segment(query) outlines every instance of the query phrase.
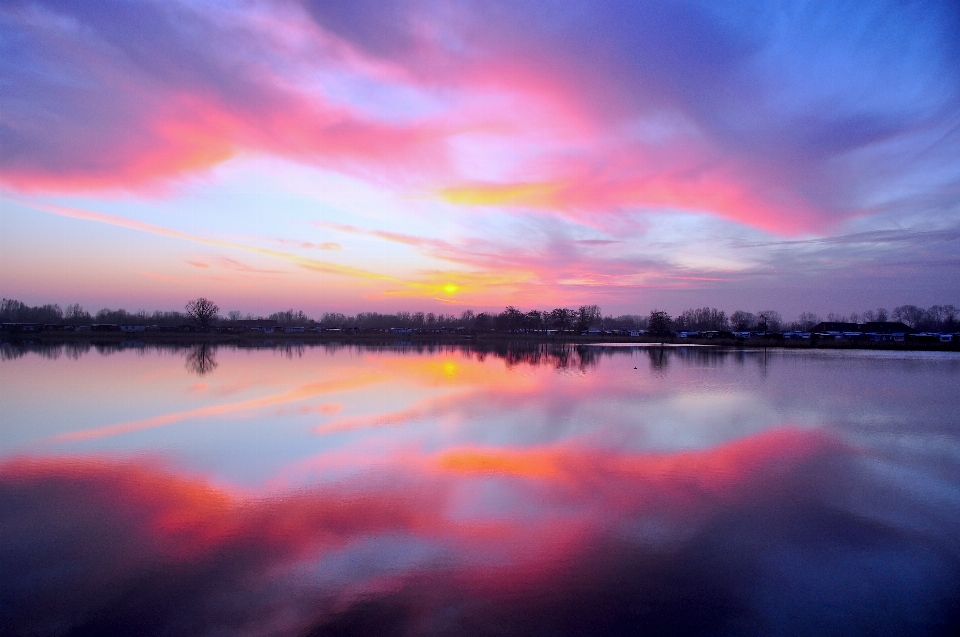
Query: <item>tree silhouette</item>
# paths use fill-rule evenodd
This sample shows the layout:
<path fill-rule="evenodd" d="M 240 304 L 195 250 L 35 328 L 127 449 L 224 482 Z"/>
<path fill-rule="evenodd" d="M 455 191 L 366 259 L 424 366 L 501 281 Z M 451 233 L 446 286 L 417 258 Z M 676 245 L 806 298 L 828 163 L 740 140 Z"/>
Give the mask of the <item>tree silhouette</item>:
<path fill-rule="evenodd" d="M 217 316 L 219 308 L 215 303 L 203 297 L 200 297 L 196 299 L 188 302 L 185 306 L 186 312 L 190 319 L 198 325 L 202 329 L 207 329 L 211 323 Z"/>
<path fill-rule="evenodd" d="M 549 322 L 552 327 L 559 330 L 562 335 L 563 333 L 572 327 L 574 313 L 569 309 L 560 307 L 551 311 L 549 315 Z"/>
<path fill-rule="evenodd" d="M 580 306 L 575 315 L 576 325 L 576 330 L 580 332 L 586 331 L 595 323 L 601 322 L 602 318 L 601 308 L 597 305 Z"/>
<path fill-rule="evenodd" d="M 648 325 L 650 331 L 659 334 L 665 333 L 670 331 L 672 320 L 671 316 L 665 311 L 654 310 L 650 313 Z"/>
<path fill-rule="evenodd" d="M 755 314 L 737 309 L 730 317 L 730 322 L 734 330 L 742 332 L 750 329 L 756 326 L 756 319 Z"/>
<path fill-rule="evenodd" d="M 764 310 L 757 313 L 757 326 L 759 331 L 764 332 L 779 332 L 781 328 L 782 318 L 779 313 L 773 310 Z"/>

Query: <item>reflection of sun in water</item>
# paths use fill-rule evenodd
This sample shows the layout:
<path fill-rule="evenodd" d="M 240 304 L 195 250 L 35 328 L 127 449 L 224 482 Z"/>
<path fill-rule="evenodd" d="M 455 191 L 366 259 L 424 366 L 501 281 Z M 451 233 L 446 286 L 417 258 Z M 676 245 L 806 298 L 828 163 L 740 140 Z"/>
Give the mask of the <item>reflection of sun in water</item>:
<path fill-rule="evenodd" d="M 451 283 L 443 285 L 442 290 L 447 294 L 454 294 L 459 290 L 459 286 Z"/>
<path fill-rule="evenodd" d="M 442 368 L 445 375 L 449 377 L 453 377 L 457 371 L 457 366 L 455 363 L 448 361 L 443 364 Z"/>

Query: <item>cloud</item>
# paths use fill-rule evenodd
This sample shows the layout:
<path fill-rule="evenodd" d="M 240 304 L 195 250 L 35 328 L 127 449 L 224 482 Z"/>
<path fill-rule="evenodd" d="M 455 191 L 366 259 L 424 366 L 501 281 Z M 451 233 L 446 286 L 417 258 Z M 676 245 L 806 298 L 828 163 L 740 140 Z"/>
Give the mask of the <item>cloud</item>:
<path fill-rule="evenodd" d="M 518 219 L 508 233 L 497 228 L 483 236 L 448 240 L 326 222 L 315 222 L 316 226 L 340 232 L 371 237 L 412 247 L 422 254 L 459 265 L 467 271 L 423 271 L 424 278 L 433 281 L 439 291 L 446 282 L 453 282 L 463 289 L 456 295 L 483 302 L 494 296 L 504 303 L 536 305 L 568 303 L 571 296 L 581 300 L 595 294 L 601 297 L 616 297 L 626 288 L 664 289 L 688 287 L 699 282 L 722 282 L 737 279 L 740 267 L 687 266 L 676 250 L 636 250 L 622 240 L 606 239 L 578 239 L 586 230 L 582 225 L 572 222 L 533 217 Z M 417 294 L 419 289 L 399 290 L 398 295 Z M 597 234 L 596 229 L 587 228 L 590 234 Z"/>
<path fill-rule="evenodd" d="M 910 6 L 894 3 L 761 6 L 617 1 L 551 5 L 532 0 L 505 2 L 268 2 L 239 6 L 98 0 L 80 6 L 37 1 L 7 4 L 0 14 L 8 44 L 0 140 L 0 183 L 23 192 L 66 192 L 126 189 L 157 193 L 239 154 L 269 154 L 385 184 L 401 193 L 430 192 L 454 205 L 541 211 L 582 220 L 646 210 L 702 212 L 785 236 L 826 231 L 840 221 L 893 206 L 902 210 L 920 192 L 937 204 L 953 200 L 960 161 L 953 139 L 960 110 L 960 74 L 957 70 L 956 5 L 943 1 Z"/>
<path fill-rule="evenodd" d="M 735 241 L 731 244 L 737 249 L 753 254 L 758 266 L 744 269 L 741 274 L 744 278 L 777 276 L 786 279 L 803 277 L 816 278 L 834 274 L 868 276 L 875 281 L 890 279 L 904 279 L 913 275 L 924 277 L 935 271 L 944 273 L 956 270 L 960 263 L 956 257 L 957 246 L 960 241 L 960 228 L 954 225 L 944 226 L 939 222 L 939 228 L 929 228 L 930 224 L 918 224 L 914 227 L 866 231 L 821 238 L 755 242 Z M 941 290 L 941 294 L 953 295 L 960 292 L 956 287 L 948 285 Z"/>
<path fill-rule="evenodd" d="M 280 245 L 310 250 L 333 251 L 338 251 L 344 249 L 341 243 L 327 241 L 325 242 L 315 242 L 299 240 L 279 238 L 273 238 L 268 240 Z"/>
<path fill-rule="evenodd" d="M 641 626 L 656 633 L 749 635 L 787 629 L 794 635 L 882 630 L 946 633 L 957 626 L 960 575 L 956 511 L 932 491 L 910 492 L 910 524 L 894 523 L 903 511 L 885 468 L 865 472 L 858 453 L 819 434 L 780 430 L 701 452 L 658 456 L 600 452 L 581 447 L 522 449 L 463 449 L 386 458 L 356 478 L 262 497 L 211 485 L 201 477 L 178 475 L 153 461 L 72 457 L 18 458 L 0 464 L 0 529 L 6 542 L 0 557 L 0 621 L 13 634 L 171 634 L 214 635 L 226 631 L 251 635 L 364 634 L 485 635 L 493 625 L 506 634 L 625 634 Z"/>
<path fill-rule="evenodd" d="M 225 268 L 249 274 L 283 274 L 283 270 L 273 270 L 256 268 L 240 261 L 227 257 L 219 257 L 218 262 Z"/>
<path fill-rule="evenodd" d="M 436 134 L 423 125 L 402 126 L 372 119 L 344 104 L 298 90 L 276 44 L 287 26 L 280 20 L 265 20 L 254 10 L 232 12 L 177 3 L 125 3 L 106 0 L 78 7 L 39 2 L 10 5 L 1 13 L 6 31 L 16 34 L 11 51 L 17 61 L 10 80 L 18 86 L 18 99 L 5 101 L 5 121 L 0 133 L 3 140 L 2 178 L 9 186 L 26 191 L 79 191 L 118 188 L 139 188 L 209 168 L 247 149 L 334 166 L 358 163 L 390 164 L 401 160 L 395 152 L 430 163 L 443 161 L 439 148 L 428 139 Z"/>
<path fill-rule="evenodd" d="M 233 249 L 275 258 L 289 262 L 311 271 L 378 280 L 397 281 L 392 277 L 349 266 L 344 266 L 314 259 L 291 253 L 204 237 L 123 217 L 72 207 L 41 203 L 20 201 L 20 205 L 36 210 L 60 216 L 107 224 L 165 237 L 213 246 Z"/>

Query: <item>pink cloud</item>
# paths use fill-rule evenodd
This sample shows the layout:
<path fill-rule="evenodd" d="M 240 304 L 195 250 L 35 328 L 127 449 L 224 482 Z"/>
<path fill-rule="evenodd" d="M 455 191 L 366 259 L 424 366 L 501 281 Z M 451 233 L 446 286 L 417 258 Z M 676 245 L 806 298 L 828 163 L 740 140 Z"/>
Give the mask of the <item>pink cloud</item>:
<path fill-rule="evenodd" d="M 69 87 L 27 70 L 19 78 L 26 99 L 10 112 L 8 152 L 0 166 L 0 184 L 26 192 L 67 192 L 130 189 L 155 193 L 241 154 L 269 154 L 373 180 L 404 192 L 434 192 L 450 203 L 545 211 L 584 220 L 642 209 L 699 211 L 783 235 L 822 230 L 838 219 L 864 212 L 851 203 L 857 178 L 829 168 L 832 159 L 891 137 L 896 126 L 879 117 L 830 118 L 819 112 L 778 120 L 766 78 L 748 63 L 743 43 L 706 11 L 617 5 L 606 11 L 570 8 L 550 13 L 522 2 L 504 9 L 496 28 L 490 28 L 491 14 L 472 6 L 394 4 L 374 9 L 364 4 L 341 10 L 306 2 L 258 5 L 235 11 L 144 4 L 112 17 L 60 6 L 31 16 L 11 10 L 10 21 L 24 39 L 22 69 L 50 67 L 75 80 Z M 153 23 L 151 36 L 134 41 L 124 19 Z M 64 28 L 64 16 L 90 28 L 82 35 Z"/>
<path fill-rule="evenodd" d="M 322 28 L 305 28 L 295 20 L 273 19 L 251 13 L 241 31 L 264 56 L 258 60 L 222 49 L 206 52 L 209 78 L 171 77 L 132 72 L 117 59 L 83 40 L 70 43 L 81 50 L 87 75 L 104 88 L 102 97 L 86 92 L 76 119 L 59 124 L 58 137 L 0 166 L 0 183 L 24 192 L 65 192 L 164 188 L 165 183 L 209 169 L 241 152 L 272 154 L 407 187 L 434 188 L 450 203 L 538 209 L 583 217 L 635 207 L 695 209 L 778 232 L 795 232 L 820 221 L 800 202 L 765 192 L 742 171 L 701 167 L 716 160 L 699 149 L 674 145 L 652 157 L 645 147 L 609 143 L 628 113 L 597 106 L 582 95 L 583 73 L 570 74 L 569 61 L 543 50 L 523 61 L 471 32 L 466 45 L 488 49 L 490 55 L 470 61 L 432 49 L 440 64 L 428 72 L 407 58 L 398 59 L 392 72 L 360 48 Z M 282 62 L 275 50 L 288 32 L 302 45 L 294 53 L 318 58 L 360 81 L 431 95 L 449 93 L 440 111 L 398 119 L 378 115 L 361 104 L 334 99 L 322 90 L 301 88 L 296 85 L 322 68 L 303 59 Z M 513 174 L 491 183 L 469 182 L 454 168 L 453 141 L 464 133 L 480 133 L 511 149 L 526 148 Z M 222 28 L 217 46 L 227 47 L 236 34 Z M 66 43 L 48 39 L 56 55 L 65 55 Z M 120 125 L 102 116 L 112 111 L 125 121 Z M 83 119 L 83 109 L 97 110 L 101 117 Z M 501 162 L 497 152 L 485 161 Z M 599 90 L 606 80 L 593 79 Z"/>
<path fill-rule="evenodd" d="M 435 172 L 446 163 L 442 146 L 436 142 L 442 134 L 429 125 L 406 127 L 371 120 L 342 107 L 335 107 L 315 97 L 288 95 L 286 100 L 258 111 L 245 110 L 245 105 L 226 104 L 214 96 L 159 94 L 151 98 L 167 104 L 157 113 L 139 115 L 140 139 L 107 141 L 96 161 L 45 167 L 43 160 L 2 167 L 0 183 L 22 192 L 86 192 L 116 189 L 162 189 L 165 181 L 205 171 L 244 151 L 268 153 L 348 172 L 366 172 L 372 167 L 385 167 L 396 173 L 399 166 L 413 162 L 430 172 Z"/>

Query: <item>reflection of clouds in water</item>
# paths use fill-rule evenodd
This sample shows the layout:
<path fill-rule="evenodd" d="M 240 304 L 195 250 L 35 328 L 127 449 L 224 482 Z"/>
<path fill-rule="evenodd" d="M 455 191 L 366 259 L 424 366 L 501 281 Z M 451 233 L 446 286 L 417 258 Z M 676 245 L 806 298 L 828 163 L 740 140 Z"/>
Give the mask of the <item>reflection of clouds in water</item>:
<path fill-rule="evenodd" d="M 923 488 L 931 476 L 921 471 L 913 482 L 883 472 L 888 461 L 841 445 L 819 434 L 781 429 L 705 451 L 658 455 L 605 452 L 568 445 L 525 449 L 471 447 L 403 457 L 336 486 L 316 486 L 265 499 L 233 495 L 155 467 L 95 460 L 22 460 L 0 465 L 0 623 L 9 634 L 157 635 L 161 634 L 340 635 L 636 634 L 639 628 L 653 634 L 943 634 L 960 622 L 960 518 L 955 489 Z"/>
<path fill-rule="evenodd" d="M 389 451 L 405 447 L 436 449 L 452 445 L 541 445 L 584 439 L 597 448 L 652 450 L 703 448 L 784 424 L 806 428 L 825 427 L 842 436 L 863 432 L 955 436 L 957 369 L 947 360 L 911 360 L 855 354 L 849 358 L 790 352 L 769 356 L 768 375 L 761 379 L 756 362 L 761 353 L 686 347 L 663 348 L 668 367 L 665 376 L 651 375 L 648 362 L 660 347 L 585 347 L 525 344 L 490 350 L 453 346 L 292 348 L 285 350 L 219 347 L 216 372 L 199 379 L 182 370 L 188 349 L 180 346 L 175 357 L 140 349 L 54 361 L 29 355 L 8 362 L 10 382 L 0 389 L 0 409 L 6 455 L 19 452 L 49 453 L 54 443 L 57 451 L 149 452 L 159 444 L 198 470 L 255 486 L 320 451 L 355 451 L 358 444 L 374 443 Z M 591 352 L 597 366 L 581 368 L 581 352 Z M 58 387 L 58 401 L 48 401 L 49 387 Z"/>
<path fill-rule="evenodd" d="M 637 429 L 642 429 L 644 447 L 667 450 L 711 446 L 739 437 L 753 434 L 781 421 L 782 416 L 762 397 L 746 391 L 691 391 L 686 388 L 678 393 L 644 402 L 641 409 L 634 409 Z"/>
<path fill-rule="evenodd" d="M 278 405 L 284 405 L 332 393 L 360 387 L 378 382 L 381 378 L 372 373 L 353 377 L 346 377 L 340 380 L 320 381 L 305 384 L 281 393 L 230 403 L 223 403 L 180 412 L 172 412 L 150 418 L 123 422 L 112 425 L 62 434 L 51 439 L 60 442 L 69 442 L 117 436 L 167 426 L 188 420 L 218 416 L 233 415 Z"/>
<path fill-rule="evenodd" d="M 222 483 L 249 484 L 253 496 L 221 491 L 161 469 L 109 461 L 40 459 L 0 467 L 0 634 L 239 634 L 252 635 L 401 634 L 636 634 L 641 628 L 655 634 L 946 634 L 960 622 L 960 460 L 956 432 L 956 367 L 935 363 L 783 353 L 769 357 L 766 376 L 759 375 L 758 353 L 665 348 L 665 373 L 650 374 L 651 348 L 555 348 L 526 346 L 512 350 L 353 348 L 249 352 L 219 349 L 219 367 L 204 391 L 184 391 L 200 381 L 183 371 L 184 348 L 166 362 L 176 390 L 165 394 L 153 380 L 136 385 L 136 371 L 154 369 L 130 353 L 93 367 L 97 353 L 52 368 L 90 379 L 89 369 L 120 370 L 128 395 L 153 399 L 161 414 L 112 426 L 86 425 L 76 441 L 101 441 L 112 458 L 161 443 L 181 462 L 195 462 L 197 441 L 218 443 L 192 467 Z M 117 387 L 106 384 L 83 396 L 95 414 Z M 264 465 L 250 480 L 232 466 Z M 793 422 L 796 432 L 758 433 Z M 7 363 L 32 371 L 28 356 Z M 193 426 L 221 421 L 225 428 Z M 190 420 L 190 426 L 157 428 Z"/>
<path fill-rule="evenodd" d="M 437 444 L 454 444 L 458 441 L 527 444 L 589 439 L 594 446 L 650 450 L 671 450 L 708 447 L 784 424 L 781 416 L 763 397 L 744 391 L 694 391 L 680 386 L 666 395 L 648 395 L 628 385 L 623 392 L 608 384 L 602 387 L 568 388 L 556 393 L 545 392 L 541 386 L 502 388 L 484 386 L 421 400 L 403 409 L 327 421 L 314 428 L 315 433 L 325 436 L 348 433 L 394 437 L 411 436 Z M 456 424 L 454 428 L 442 426 L 443 422 Z"/>

